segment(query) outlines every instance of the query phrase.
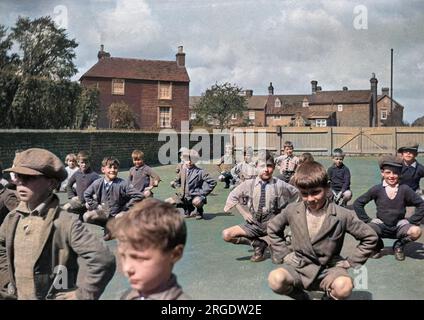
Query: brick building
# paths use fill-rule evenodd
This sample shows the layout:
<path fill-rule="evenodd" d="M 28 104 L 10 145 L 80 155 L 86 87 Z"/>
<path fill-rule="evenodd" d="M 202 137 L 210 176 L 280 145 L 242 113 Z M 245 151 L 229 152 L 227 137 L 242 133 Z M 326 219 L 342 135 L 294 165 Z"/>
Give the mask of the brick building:
<path fill-rule="evenodd" d="M 98 62 L 79 79 L 85 87 L 94 86 L 100 91 L 100 106 L 98 122 L 98 128 L 110 128 L 110 122 L 107 116 L 109 106 L 113 103 L 122 101 L 129 105 L 135 116 L 136 128 L 144 130 L 159 130 L 163 128 L 172 128 L 179 130 L 181 126 L 181 121 L 189 121 L 189 84 L 190 80 L 185 65 L 185 54 L 181 45 L 178 49 L 175 61 L 170 61 L 135 59 L 113 57 L 104 51 L 103 44 L 98 54 Z"/>

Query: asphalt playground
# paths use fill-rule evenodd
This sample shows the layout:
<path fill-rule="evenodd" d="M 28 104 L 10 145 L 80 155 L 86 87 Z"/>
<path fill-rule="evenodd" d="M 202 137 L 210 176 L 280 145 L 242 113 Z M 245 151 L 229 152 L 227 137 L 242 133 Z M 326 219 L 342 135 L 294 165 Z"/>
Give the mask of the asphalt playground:
<path fill-rule="evenodd" d="M 270 259 L 256 263 L 251 262 L 252 249 L 248 246 L 230 244 L 223 241 L 220 235 L 223 229 L 243 222 L 241 216 L 235 211 L 230 214 L 223 213 L 224 204 L 229 191 L 219 181 L 217 186 L 209 197 L 205 211 L 204 220 L 186 219 L 188 230 L 188 238 L 183 257 L 175 266 L 174 271 L 184 291 L 194 299 L 199 300 L 290 300 L 290 298 L 274 294 L 267 285 L 267 275 L 278 266 L 273 264 Z M 350 299 L 357 300 L 424 300 L 424 235 L 417 242 L 409 244 L 405 249 L 406 261 L 395 261 L 391 248 L 393 240 L 385 240 L 384 256 L 378 259 L 369 259 L 363 268 L 349 271 L 354 278 L 356 287 Z M 345 157 L 345 163 L 352 173 L 351 186 L 354 199 L 381 181 L 376 157 Z M 169 187 L 169 183 L 175 176 L 175 165 L 155 167 L 162 180 L 160 186 L 155 189 L 155 197 L 162 200 L 174 194 L 175 190 Z M 127 280 L 118 270 L 101 298 L 111 300 L 119 299 L 122 294 L 129 286 Z M 355 248 L 357 241 L 349 235 L 346 238 L 342 255 L 347 256 Z M 219 174 L 216 165 L 201 165 L 216 179 Z M 331 165 L 331 158 L 315 158 L 327 168 Z M 375 207 L 370 203 L 366 208 L 369 216 L 375 216 Z M 110 249 L 115 251 L 117 242 L 113 240 L 108 242 Z M 95 226 L 89 226 L 101 236 L 101 229 Z M 127 178 L 128 171 L 120 171 L 120 177 Z M 62 203 L 66 201 L 65 193 L 60 195 Z"/>

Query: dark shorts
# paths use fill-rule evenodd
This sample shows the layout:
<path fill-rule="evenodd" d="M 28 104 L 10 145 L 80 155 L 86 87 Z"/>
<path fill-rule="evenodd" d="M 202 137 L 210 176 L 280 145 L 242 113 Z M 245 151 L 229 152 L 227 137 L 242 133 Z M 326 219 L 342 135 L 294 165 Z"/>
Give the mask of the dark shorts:
<path fill-rule="evenodd" d="M 258 238 L 263 237 L 267 235 L 267 223 L 261 223 L 257 222 L 255 223 L 247 223 L 239 225 L 246 233 L 247 237 L 254 238 Z"/>
<path fill-rule="evenodd" d="M 284 269 L 293 277 L 294 281 L 293 286 L 295 287 L 304 289 L 312 291 L 318 290 L 329 291 L 332 284 L 336 278 L 343 276 L 352 279 L 351 277 L 345 268 L 337 267 L 326 268 L 321 270 L 316 277 L 312 283 L 307 287 L 305 284 L 310 282 L 310 279 L 306 277 L 293 266 L 289 264 L 285 263 L 280 266 Z"/>
<path fill-rule="evenodd" d="M 384 224 L 378 224 L 371 222 L 370 221 L 369 225 L 377 234 L 380 238 L 399 239 L 406 237 L 407 235 L 408 230 L 415 225 L 409 223 L 399 227 L 397 226 L 389 226 L 383 223 Z"/>

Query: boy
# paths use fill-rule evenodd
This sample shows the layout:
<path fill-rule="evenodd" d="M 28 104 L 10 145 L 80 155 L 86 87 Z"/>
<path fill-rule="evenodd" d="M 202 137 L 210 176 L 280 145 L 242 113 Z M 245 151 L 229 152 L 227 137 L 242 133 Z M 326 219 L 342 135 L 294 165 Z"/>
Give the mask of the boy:
<path fill-rule="evenodd" d="M 330 187 L 332 191 L 333 195 L 333 201 L 337 204 L 345 207 L 352 197 L 352 193 L 350 189 L 351 177 L 350 171 L 348 167 L 343 163 L 345 155 L 342 149 L 336 148 L 333 152 L 333 166 L 329 167 L 327 172 L 330 183 Z"/>
<path fill-rule="evenodd" d="M 294 147 L 292 141 L 285 141 L 282 150 L 282 155 L 275 159 L 275 163 L 280 169 L 280 175 L 276 177 L 281 179 L 287 183 L 289 183 L 290 179 L 294 174 L 299 163 L 298 157 L 294 156 L 293 151 Z"/>
<path fill-rule="evenodd" d="M 190 299 L 178 284 L 176 276 L 171 272 L 176 262 L 181 259 L 186 241 L 186 226 L 184 220 L 177 210 L 171 205 L 155 199 L 147 199 L 131 208 L 128 214 L 119 219 L 114 220 L 109 227 L 114 235 L 118 240 L 117 252 L 123 272 L 133 287 L 123 295 L 121 299 L 128 300 L 185 300 Z"/>
<path fill-rule="evenodd" d="M 419 145 L 415 143 L 410 143 L 405 146 L 398 149 L 398 153 L 400 153 L 403 161 L 402 165 L 402 169 L 400 177 L 400 184 L 405 184 L 407 185 L 421 196 L 423 195 L 420 186 L 420 181 L 424 176 L 424 166 L 419 163 L 416 159 L 418 153 L 418 149 Z"/>
<path fill-rule="evenodd" d="M 187 218 L 196 216 L 197 220 L 203 219 L 203 215 L 204 211 L 203 207 L 207 202 L 207 195 L 209 195 L 215 187 L 217 183 L 214 179 L 211 178 L 207 172 L 200 168 L 195 164 L 199 159 L 199 155 L 197 151 L 193 150 L 190 150 L 183 152 L 182 157 L 184 164 L 175 181 L 174 182 L 174 186 L 181 186 L 182 192 L 174 196 L 165 200 L 167 202 L 174 205 L 178 208 L 184 208 L 184 213 Z M 193 213 L 196 208 L 197 214 Z"/>
<path fill-rule="evenodd" d="M 327 195 L 329 191 L 328 178 L 325 168 L 316 161 L 303 163 L 294 176 L 293 180 L 301 195 L 303 202 L 291 204 L 268 223 L 268 233 L 272 250 L 272 262 L 277 263 L 283 263 L 280 267 L 269 274 L 268 281 L 270 287 L 275 293 L 287 295 L 295 299 L 309 299 L 308 294 L 303 290 L 324 290 L 327 298 L 340 299 L 345 299 L 351 294 L 353 287 L 353 282 L 347 271 L 348 268 L 363 264 L 371 254 L 377 242 L 377 236 L 371 228 L 357 218 L 354 212 L 338 206 L 328 200 Z M 340 255 L 346 232 L 350 234 L 360 241 L 350 257 L 344 259 Z M 291 229 L 292 235 L 292 249 L 288 248 L 284 240 L 281 236 L 288 225 Z"/>
<path fill-rule="evenodd" d="M 250 179 L 256 178 L 257 174 L 255 161 L 254 163 L 253 158 L 253 150 L 250 148 L 246 148 L 248 149 L 244 151 L 243 156 L 244 156 L 243 161 L 237 163 L 231 170 L 231 174 L 234 180 L 233 187 L 237 186 L 244 181 Z"/>
<path fill-rule="evenodd" d="M 115 272 L 115 258 L 103 241 L 98 239 L 75 215 L 61 209 L 59 205 L 59 199 L 52 191 L 66 178 L 67 173 L 61 160 L 52 153 L 44 149 L 32 148 L 21 152 L 14 160 L 14 166 L 6 171 L 15 173 L 18 193 L 21 201 L 16 209 L 9 213 L 0 228 L 0 290 L 7 288 L 7 292 L 3 292 L 3 296 L 20 299 L 98 299 Z M 79 268 L 80 264 L 84 266 L 79 274 Z"/>
<path fill-rule="evenodd" d="M 236 244 L 243 244 L 252 245 L 254 249 L 254 255 L 249 259 L 253 262 L 259 262 L 265 260 L 264 253 L 269 244 L 260 238 L 267 236 L 267 225 L 269 220 L 280 213 L 283 208 L 290 202 L 298 201 L 298 191 L 294 186 L 290 185 L 279 179 L 272 177 L 275 166 L 273 157 L 268 152 L 266 158 L 258 160 L 256 165 L 258 176 L 254 179 L 247 180 L 242 183 L 231 192 L 228 197 L 224 208 L 224 212 L 228 212 L 235 206 L 245 220 L 244 224 L 233 226 L 222 231 L 222 236 L 225 241 Z M 243 199 L 247 199 L 247 208 L 244 206 Z"/>
<path fill-rule="evenodd" d="M 102 166 L 101 170 L 104 175 L 104 178 L 100 178 L 94 181 L 87 189 L 84 193 L 84 197 L 88 211 L 83 216 L 83 221 L 90 223 L 96 223 L 105 226 L 108 219 L 109 219 L 121 216 L 125 212 L 133 205 L 144 198 L 143 194 L 136 190 L 124 180 L 118 177 L 118 172 L 120 163 L 115 157 L 105 157 L 102 161 Z M 106 228 L 105 231 L 104 240 L 111 240 L 110 232 L 109 234 Z"/>
<path fill-rule="evenodd" d="M 130 169 L 129 174 L 128 183 L 132 185 L 135 189 L 143 194 L 145 198 L 151 197 L 153 196 L 152 189 L 158 186 L 159 182 L 161 181 L 159 176 L 152 168 L 145 164 L 144 159 L 144 153 L 139 150 L 134 150 L 132 153 L 132 158 L 134 166 Z"/>
<path fill-rule="evenodd" d="M 233 150 L 232 145 L 228 144 L 225 147 L 225 154 L 221 157 L 219 161 L 218 168 L 220 172 L 220 176 L 218 177 L 218 181 L 225 182 L 225 187 L 223 188 L 227 189 L 230 188 L 230 184 L 233 184 L 234 180 L 232 175 L 231 174 L 231 170 L 234 165 Z"/>
<path fill-rule="evenodd" d="M 77 156 L 73 153 L 66 155 L 65 162 L 66 165 L 65 170 L 66 170 L 68 175 L 66 179 L 62 182 L 60 188 L 60 192 L 65 192 L 69 178 L 71 178 L 74 173 L 78 170 L 77 163 Z"/>
<path fill-rule="evenodd" d="M 364 194 L 355 200 L 353 206 L 356 213 L 361 220 L 369 224 L 375 231 L 378 235 L 379 239 L 375 254 L 375 258 L 379 256 L 380 250 L 384 248 L 383 238 L 387 238 L 396 239 L 393 245 L 394 254 L 397 261 L 403 261 L 405 257 L 403 249 L 406 244 L 419 238 L 421 234 L 421 230 L 419 225 L 424 216 L 424 200 L 405 184 L 399 185 L 399 178 L 402 168 L 402 160 L 392 155 L 387 155 L 379 158 L 379 165 L 383 181 L 370 189 Z M 368 216 L 365 210 L 365 205 L 374 199 L 376 206 L 376 218 L 372 219 Z M 407 206 L 415 206 L 415 212 L 412 216 L 406 219 L 405 216 Z"/>
<path fill-rule="evenodd" d="M 85 204 L 84 193 L 91 184 L 96 180 L 100 178 L 99 174 L 95 172 L 91 169 L 90 162 L 90 158 L 88 154 L 84 151 L 80 151 L 77 156 L 77 161 L 79 168 L 68 180 L 68 183 L 66 187 L 69 202 L 62 207 L 66 210 L 79 214 L 81 218 L 83 214 L 87 211 Z M 73 187 L 75 183 L 76 185 L 75 191 Z"/>

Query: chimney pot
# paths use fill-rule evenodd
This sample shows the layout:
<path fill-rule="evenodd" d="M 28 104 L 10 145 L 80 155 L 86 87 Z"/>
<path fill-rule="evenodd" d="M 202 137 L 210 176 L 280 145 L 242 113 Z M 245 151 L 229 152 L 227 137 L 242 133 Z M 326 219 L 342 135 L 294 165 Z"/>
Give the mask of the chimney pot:
<path fill-rule="evenodd" d="M 389 90 L 391 90 L 387 87 L 383 87 L 382 90 L 382 95 L 386 95 L 389 96 Z"/>
<path fill-rule="evenodd" d="M 322 91 L 322 87 L 321 86 L 317 86 L 316 88 L 316 92 L 318 92 Z"/>
<path fill-rule="evenodd" d="M 346 86 L 344 86 L 343 89 L 343 91 L 348 91 L 348 87 Z"/>
<path fill-rule="evenodd" d="M 180 67 L 184 67 L 185 65 L 185 53 L 183 51 L 183 46 L 178 46 L 178 51 L 176 55 L 176 61 L 178 66 Z"/>
<path fill-rule="evenodd" d="M 318 81 L 314 80 L 311 81 L 312 89 L 312 94 L 316 93 L 317 89 L 317 87 Z"/>
<path fill-rule="evenodd" d="M 269 95 L 273 95 L 274 93 L 274 88 L 272 84 L 272 82 L 270 82 L 270 84 L 268 88 Z"/>
<path fill-rule="evenodd" d="M 245 90 L 245 96 L 248 97 L 252 97 L 253 93 L 253 90 L 249 89 L 251 90 Z"/>

